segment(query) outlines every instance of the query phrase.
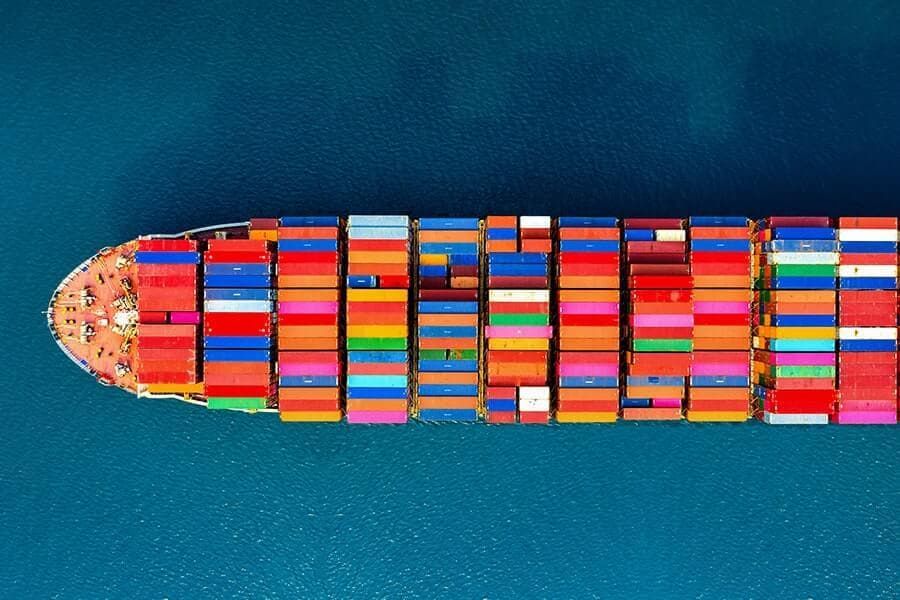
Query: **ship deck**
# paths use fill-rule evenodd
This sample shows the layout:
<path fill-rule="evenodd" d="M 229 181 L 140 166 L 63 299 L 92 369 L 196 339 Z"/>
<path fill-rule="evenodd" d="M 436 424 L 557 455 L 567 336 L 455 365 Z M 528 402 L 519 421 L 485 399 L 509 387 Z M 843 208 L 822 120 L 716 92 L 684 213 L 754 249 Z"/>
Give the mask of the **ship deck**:
<path fill-rule="evenodd" d="M 49 303 L 47 317 L 50 328 L 57 342 L 68 356 L 83 369 L 94 375 L 101 383 L 136 392 L 135 367 L 133 358 L 137 316 L 134 290 L 136 279 L 136 270 L 133 258 L 136 244 L 129 242 L 118 246 L 104 249 L 85 261 L 60 283 Z"/>

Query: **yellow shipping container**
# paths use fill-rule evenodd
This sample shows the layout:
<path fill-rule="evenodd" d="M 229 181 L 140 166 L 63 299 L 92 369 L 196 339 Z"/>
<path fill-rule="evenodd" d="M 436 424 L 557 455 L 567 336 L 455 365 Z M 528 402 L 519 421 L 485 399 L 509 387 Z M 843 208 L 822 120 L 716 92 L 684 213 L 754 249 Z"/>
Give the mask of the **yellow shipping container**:
<path fill-rule="evenodd" d="M 434 266 L 447 265 L 449 260 L 448 255 L 444 254 L 420 254 L 419 259 L 420 264 L 423 265 Z"/>
<path fill-rule="evenodd" d="M 280 413 L 281 422 L 339 422 L 342 417 L 341 411 L 291 411 Z"/>
<path fill-rule="evenodd" d="M 696 411 L 688 410 L 686 417 L 688 421 L 695 422 L 745 422 L 748 418 L 748 414 L 744 412 L 730 411 Z"/>
<path fill-rule="evenodd" d="M 355 289 L 351 288 L 346 290 L 348 302 L 406 302 L 409 298 L 409 291 L 405 289 Z"/>
<path fill-rule="evenodd" d="M 613 423 L 617 421 L 617 412 L 570 412 L 558 412 L 556 415 L 556 421 L 560 423 Z"/>
<path fill-rule="evenodd" d="M 549 350 L 549 339 L 523 338 L 490 338 L 488 341 L 488 348 L 491 350 Z"/>
<path fill-rule="evenodd" d="M 146 384 L 146 392 L 156 394 L 196 394 L 203 393 L 205 384 L 201 383 L 176 383 L 164 384 L 160 383 L 154 384 Z"/>
<path fill-rule="evenodd" d="M 781 339 L 836 339 L 836 327 L 783 327 L 761 326 L 758 329 L 758 334 L 765 337 Z"/>

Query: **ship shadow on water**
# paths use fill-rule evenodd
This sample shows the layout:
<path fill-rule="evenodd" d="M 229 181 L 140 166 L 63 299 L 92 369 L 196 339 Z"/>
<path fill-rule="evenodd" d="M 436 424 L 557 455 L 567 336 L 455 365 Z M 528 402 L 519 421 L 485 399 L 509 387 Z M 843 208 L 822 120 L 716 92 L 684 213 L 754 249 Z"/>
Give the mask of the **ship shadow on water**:
<path fill-rule="evenodd" d="M 760 216 L 769 213 L 888 214 L 895 211 L 900 173 L 888 163 L 900 150 L 900 102 L 900 83 L 886 71 L 874 78 L 856 64 L 884 64 L 877 57 L 900 52 L 899 47 L 862 47 L 855 54 L 759 41 L 746 60 L 723 72 L 661 77 L 622 53 L 605 54 L 592 50 L 517 54 L 501 75 L 456 62 L 447 52 L 412 47 L 390 63 L 391 73 L 328 70 L 298 71 L 295 81 L 222 82 L 212 98 L 207 115 L 160 146 L 150 148 L 121 180 L 132 205 L 143 208 L 117 227 L 128 232 L 162 232 L 269 215 L 368 212 L 432 215 L 505 213 L 602 214 L 649 216 L 738 213 Z M 725 106 L 705 100 L 706 78 L 728 92 Z M 859 96 L 872 100 L 861 106 Z"/>

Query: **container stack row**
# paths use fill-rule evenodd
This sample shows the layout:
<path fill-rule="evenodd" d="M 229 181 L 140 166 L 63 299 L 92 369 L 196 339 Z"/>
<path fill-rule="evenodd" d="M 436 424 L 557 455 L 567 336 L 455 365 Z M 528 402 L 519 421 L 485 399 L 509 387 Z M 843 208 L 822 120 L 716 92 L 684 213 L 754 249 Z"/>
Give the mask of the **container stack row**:
<path fill-rule="evenodd" d="M 274 306 L 272 284 L 272 254 L 265 239 L 213 239 L 208 242 L 204 258 L 204 378 L 207 407 L 211 409 L 236 409 L 253 410 L 266 408 L 274 393 L 271 349 L 273 345 L 272 318 Z"/>
<path fill-rule="evenodd" d="M 417 348 L 417 416 L 423 421 L 475 421 L 478 417 L 480 389 L 479 354 L 480 221 L 476 218 L 424 218 L 419 220 L 417 238 L 418 261 Z"/>
<path fill-rule="evenodd" d="M 836 231 L 828 217 L 771 217 L 757 223 L 755 251 L 758 255 L 758 268 L 755 317 L 758 321 L 754 338 L 754 391 L 757 415 L 769 424 L 827 424 L 836 402 L 836 293 L 839 250 Z"/>
<path fill-rule="evenodd" d="M 749 220 L 744 217 L 692 217 L 689 222 L 691 275 L 693 284 L 694 335 L 686 417 L 691 421 L 714 421 L 739 422 L 747 419 L 750 407 L 750 339 L 751 333 L 750 314 L 752 295 L 752 233 Z"/>
<path fill-rule="evenodd" d="M 624 220 L 625 260 L 628 269 L 629 313 L 626 361 L 626 382 L 622 402 L 622 416 L 626 419 L 651 420 L 681 420 L 693 347 L 693 288 L 688 257 L 687 234 L 684 220 L 635 218 Z"/>
<path fill-rule="evenodd" d="M 342 418 L 340 389 L 342 374 L 340 320 L 339 314 L 341 287 L 340 219 L 336 216 L 283 217 L 277 230 L 278 245 L 277 266 L 278 300 L 278 404 L 281 421 L 303 421 L 336 422 Z"/>
<path fill-rule="evenodd" d="M 406 423 L 409 406 L 409 351 L 408 308 L 410 283 L 409 268 L 411 255 L 409 218 L 405 216 L 381 216 L 351 215 L 348 222 L 348 262 L 346 310 L 347 366 L 347 419 L 349 423 Z"/>
<path fill-rule="evenodd" d="M 136 370 L 138 383 L 148 385 L 148 391 L 157 392 L 179 391 L 179 386 L 196 383 L 198 379 L 198 327 L 201 314 L 197 311 L 198 293 L 198 266 L 201 258 L 196 241 L 184 239 L 139 239 L 135 256 L 136 268 L 138 331 L 136 347 Z"/>
<path fill-rule="evenodd" d="M 840 219 L 838 233 L 840 248 L 838 273 L 839 281 L 838 304 L 838 407 L 833 420 L 842 424 L 896 424 L 897 417 L 897 217 L 846 217 Z"/>
<path fill-rule="evenodd" d="M 559 217 L 558 223 L 557 282 L 557 401 L 556 418 L 558 422 L 615 422 L 619 410 L 620 314 L 620 234 L 617 218 L 587 217 Z"/>
<path fill-rule="evenodd" d="M 486 224 L 486 253 L 488 290 L 487 325 L 484 330 L 487 343 L 487 367 L 486 418 L 489 423 L 548 423 L 550 411 L 550 395 L 548 366 L 550 341 L 553 331 L 550 322 L 550 256 L 552 249 L 550 216 L 488 216 Z"/>
<path fill-rule="evenodd" d="M 278 234 L 279 220 L 275 218 L 254 218 L 250 220 L 248 227 L 248 235 L 249 239 L 260 240 L 264 240 L 272 242 L 277 242 L 278 238 Z"/>

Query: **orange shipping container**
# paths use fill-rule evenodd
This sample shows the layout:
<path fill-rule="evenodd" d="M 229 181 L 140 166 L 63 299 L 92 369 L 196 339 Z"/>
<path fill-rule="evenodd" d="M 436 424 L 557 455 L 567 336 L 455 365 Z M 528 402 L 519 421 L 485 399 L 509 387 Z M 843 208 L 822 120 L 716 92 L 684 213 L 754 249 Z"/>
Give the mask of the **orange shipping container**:
<path fill-rule="evenodd" d="M 338 350 L 338 340 L 335 338 L 310 338 L 302 337 L 298 338 L 278 337 L 278 348 L 281 350 Z"/>
<path fill-rule="evenodd" d="M 418 403 L 419 409 L 477 409 L 478 397 L 442 396 L 420 396 Z"/>
<path fill-rule="evenodd" d="M 339 277 L 332 275 L 279 275 L 277 278 L 277 284 L 279 288 L 336 288 L 339 284 Z M 289 300 L 283 296 L 281 290 L 279 290 L 279 300 Z"/>
<path fill-rule="evenodd" d="M 478 345 L 478 338 L 432 338 L 420 337 L 418 340 L 420 349 L 442 349 L 449 348 L 457 350 L 476 349 Z"/>
<path fill-rule="evenodd" d="M 421 326 L 471 326 L 473 327 L 478 325 L 478 315 L 474 314 L 424 314 L 420 313 L 418 316 L 418 324 Z"/>
<path fill-rule="evenodd" d="M 478 373 L 473 372 L 469 373 L 463 372 L 420 372 L 418 374 L 418 384 L 425 384 L 472 385 L 478 385 Z"/>
<path fill-rule="evenodd" d="M 292 338 L 302 337 L 313 338 L 336 338 L 338 334 L 338 327 L 325 325 L 308 326 L 300 325 L 279 325 L 277 330 L 279 338 L 283 337 Z"/>

